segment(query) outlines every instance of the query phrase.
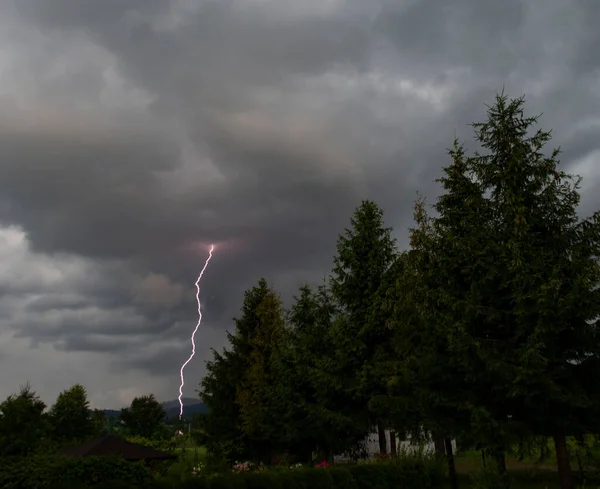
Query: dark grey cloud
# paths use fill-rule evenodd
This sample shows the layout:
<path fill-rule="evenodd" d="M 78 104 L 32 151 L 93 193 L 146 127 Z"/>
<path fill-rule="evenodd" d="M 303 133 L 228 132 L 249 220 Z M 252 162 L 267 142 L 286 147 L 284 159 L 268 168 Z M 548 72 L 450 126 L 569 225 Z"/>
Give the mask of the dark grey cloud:
<path fill-rule="evenodd" d="M 288 300 L 301 282 L 318 282 L 331 266 L 337 236 L 362 198 L 380 202 L 403 247 L 417 190 L 433 202 L 439 190 L 435 183 L 455 133 L 473 150 L 471 122 L 485 118 L 485 106 L 502 87 L 509 96 L 526 95 L 531 114 L 542 112 L 541 127 L 554 129 L 555 145 L 562 145 L 564 166 L 584 175 L 583 211 L 597 209 L 600 95 L 597 21 L 600 15 L 596 2 L 557 0 L 542 2 L 470 0 L 443 1 L 273 0 L 24 0 L 0 6 L 0 73 L 4 74 L 0 95 L 0 235 L 0 295 L 0 354 L 20 348 L 20 355 L 6 353 L 4 364 L 30 358 L 25 375 L 49 397 L 70 381 L 83 381 L 94 394 L 94 402 L 113 406 L 149 389 L 165 399 L 177 395 L 178 364 L 189 354 L 189 335 L 195 324 L 195 278 L 206 257 L 208 243 L 220 244 L 203 280 L 204 322 L 197 357 L 188 369 L 189 394 L 201 376 L 211 346 L 221 347 L 240 306 L 243 290 L 265 275 Z M 5 374 L 0 384 L 17 387 L 23 379 Z"/>

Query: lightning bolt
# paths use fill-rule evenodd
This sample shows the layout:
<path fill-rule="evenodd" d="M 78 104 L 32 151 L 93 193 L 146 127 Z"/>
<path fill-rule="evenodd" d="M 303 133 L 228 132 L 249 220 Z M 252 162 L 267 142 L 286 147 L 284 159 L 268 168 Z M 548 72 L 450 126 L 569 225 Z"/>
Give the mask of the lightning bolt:
<path fill-rule="evenodd" d="M 182 400 L 183 392 L 183 388 L 185 384 L 184 375 L 184 370 L 187 365 L 194 357 L 196 349 L 195 340 L 195 336 L 201 324 L 202 320 L 201 304 L 199 296 L 200 292 L 200 281 L 212 257 L 214 246 L 212 244 L 209 250 L 209 255 L 195 283 L 196 291 L 196 298 L 198 309 L 198 320 L 195 328 L 191 336 L 192 351 L 189 357 L 182 365 L 180 371 L 180 377 L 181 383 L 179 389 L 179 395 L 178 399 L 180 406 L 180 410 L 179 419 L 181 419 L 183 414 L 183 405 Z"/>

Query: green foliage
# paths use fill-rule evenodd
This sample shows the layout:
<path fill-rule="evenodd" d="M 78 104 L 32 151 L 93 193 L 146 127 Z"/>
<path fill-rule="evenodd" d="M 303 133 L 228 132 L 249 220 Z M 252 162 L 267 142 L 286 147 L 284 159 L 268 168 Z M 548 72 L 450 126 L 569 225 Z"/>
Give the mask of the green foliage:
<path fill-rule="evenodd" d="M 270 293 L 266 280 L 261 279 L 256 286 L 245 292 L 241 318 L 235 320 L 236 328 L 234 333 L 228 333 L 228 338 L 231 345 L 231 350 L 224 349 L 221 354 L 213 350 L 213 360 L 206 363 L 207 373 L 200 385 L 199 395 L 209 410 L 208 414 L 201 419 L 201 428 L 205 436 L 207 449 L 207 463 L 214 466 L 230 463 L 237 459 L 254 458 L 258 455 L 247 434 L 242 428 L 242 418 L 240 406 L 237 401 L 238 397 L 238 390 L 246 380 L 246 373 L 250 365 L 253 348 L 253 342 L 260 324 L 258 310 L 263 300 Z M 250 419 L 247 410 L 246 422 Z"/>
<path fill-rule="evenodd" d="M 204 478 L 192 478 L 181 482 L 176 485 L 168 487 L 169 489 L 173 488 L 174 489 L 208 489 L 208 481 Z"/>
<path fill-rule="evenodd" d="M 485 155 L 474 155 L 472 169 L 490 194 L 489 205 L 495 210 L 496 218 L 494 237 L 503 250 L 496 249 L 495 257 L 504 270 L 502 277 L 506 296 L 513 306 L 503 314 L 504 331 L 497 329 L 495 337 L 502 335 L 505 348 L 494 348 L 482 343 L 487 368 L 494 372 L 497 382 L 496 388 L 513 401 L 512 414 L 539 432 L 554 432 L 558 427 L 580 431 L 598 428 L 597 410 L 600 388 L 595 379 L 600 363 L 600 338 L 597 334 L 596 322 L 600 312 L 600 265 L 597 260 L 600 249 L 600 217 L 598 213 L 587 219 L 580 219 L 576 213 L 580 198 L 578 191 L 580 180 L 558 169 L 558 150 L 553 150 L 548 157 L 541 152 L 550 139 L 550 133 L 540 130 L 532 132 L 538 117 L 523 117 L 524 98 L 508 101 L 506 97 L 498 96 L 495 105 L 488 110 L 488 121 L 475 125 L 477 141 L 489 152 Z"/>
<path fill-rule="evenodd" d="M 348 396 L 339 380 L 343 366 L 338 360 L 334 336 L 336 331 L 335 326 L 341 319 L 340 312 L 336 306 L 325 281 L 315 291 L 306 285 L 302 286 L 289 315 L 290 328 L 273 361 L 279 373 L 272 389 L 281 421 L 280 437 L 287 451 L 297 461 L 310 462 L 312 452 L 320 452 L 323 458 L 330 458 L 332 453 L 346 452 L 364 439 L 370 428 L 369 423 L 361 422 L 360 415 L 356 415 L 348 401 Z"/>
<path fill-rule="evenodd" d="M 470 474 L 471 489 L 509 489 L 513 486 L 513 482 L 507 474 L 499 474 L 497 470 L 491 469 L 481 469 Z"/>
<path fill-rule="evenodd" d="M 444 169 L 443 192 L 435 206 L 437 217 L 430 219 L 421 200 L 415 208 L 416 227 L 411 230 L 411 249 L 405 255 L 389 300 L 397 360 L 388 384 L 399 413 L 403 411 L 409 420 L 432 431 L 461 437 L 466 444 L 484 449 L 501 465 L 506 452 L 516 444 L 524 454 L 540 435 L 554 434 L 564 441 L 564 434 L 599 431 L 598 405 L 600 386 L 594 380 L 600 364 L 600 340 L 595 323 L 600 315 L 600 264 L 600 222 L 598 214 L 580 221 L 577 214 L 579 180 L 559 170 L 556 149 L 547 156 L 541 152 L 550 138 L 549 132 L 531 130 L 538 118 L 523 116 L 523 100 L 497 96 L 485 123 L 474 124 L 477 141 L 485 152 L 468 157 L 457 140 L 450 154 L 453 163 Z"/>
<path fill-rule="evenodd" d="M 355 465 L 345 467 L 311 468 L 306 467 L 281 470 L 270 470 L 255 472 L 227 473 L 198 477 L 189 481 L 189 487 L 228 489 L 367 489 L 426 489 L 435 487 L 445 480 L 439 478 L 436 467 L 427 463 L 427 460 L 414 457 L 408 459 Z"/>
<path fill-rule="evenodd" d="M 44 412 L 46 405 L 27 384 L 21 388 L 19 395 L 11 395 L 0 404 L 0 457 L 20 457 L 29 455 L 40 449 L 48 439 L 50 431 L 50 425 Z"/>
<path fill-rule="evenodd" d="M 409 433 L 415 440 L 458 438 L 462 446 L 481 449 L 502 472 L 507 455 L 527 456 L 536 451 L 542 458 L 548 451 L 546 436 L 555 436 L 563 487 L 570 487 L 565 436 L 600 432 L 600 385 L 596 380 L 600 365 L 600 335 L 596 334 L 600 307 L 600 212 L 585 220 L 577 216 L 579 180 L 559 170 L 558 150 L 543 154 L 551 134 L 533 130 L 537 118 L 523 116 L 524 99 L 509 100 L 500 94 L 488 111 L 486 122 L 474 124 L 476 142 L 483 149 L 468 156 L 462 144 L 455 140 L 441 178 L 442 194 L 434 205 L 435 217 L 430 217 L 422 198 L 415 205 L 415 226 L 410 231 L 410 248 L 398 255 L 390 229 L 384 227 L 383 213 L 376 203 L 364 201 L 353 214 L 350 227 L 339 236 L 331 281 L 316 290 L 304 286 L 286 318 L 280 300 L 263 279 L 246 293 L 234 334 L 229 334 L 231 349 L 215 354 L 200 392 L 211 413 L 203 419 L 202 432 L 212 458 L 223 465 L 242 459 L 269 461 L 282 452 L 290 459 L 309 460 L 313 451 L 329 460 L 334 453 L 359 451 L 361 441 L 374 424 Z M 420 462 L 403 462 L 403 478 L 390 466 L 372 473 L 374 486 L 433 484 L 443 477 L 439 458 L 423 473 Z M 590 451 L 583 443 L 570 448 L 583 468 Z M 355 467 L 357 485 L 367 484 L 367 473 L 376 469 Z M 295 475 L 284 484 L 306 486 L 306 481 Z M 449 473 L 453 474 L 453 457 L 447 454 Z"/>
<path fill-rule="evenodd" d="M 128 436 L 124 438 L 129 442 L 153 448 L 159 451 L 168 452 L 174 452 L 177 447 L 177 440 L 172 438 L 164 440 L 149 439 L 141 436 Z"/>
<path fill-rule="evenodd" d="M 247 489 L 288 489 L 282 485 L 281 477 L 278 477 L 278 474 L 274 472 L 250 472 L 242 474 L 242 475 Z"/>
<path fill-rule="evenodd" d="M 61 482 L 48 487 L 50 488 L 48 489 L 89 489 L 90 486 L 87 485 L 83 483 L 77 482 Z"/>
<path fill-rule="evenodd" d="M 357 483 L 352 475 L 351 471 L 346 468 L 342 467 L 331 467 L 327 469 L 332 479 L 332 489 L 358 489 Z"/>
<path fill-rule="evenodd" d="M 167 416 L 161 404 L 156 399 L 153 394 L 146 395 L 134 398 L 130 406 L 121 410 L 120 418 L 125 422 L 126 429 L 130 435 L 146 438 L 155 438 L 162 432 L 162 424 Z"/>
<path fill-rule="evenodd" d="M 274 359 L 285 337 L 285 327 L 282 304 L 280 299 L 274 291 L 268 290 L 260 302 L 255 312 L 257 323 L 248 345 L 250 347 L 247 367 L 241 382 L 237 385 L 236 396 L 236 402 L 240 408 L 240 420 L 242 430 L 257 451 L 257 455 L 266 462 L 270 461 L 270 448 L 277 444 L 280 427 L 280 413 L 272 395 L 272 385 L 280 380 Z"/>
<path fill-rule="evenodd" d="M 49 414 L 50 420 L 52 424 L 54 438 L 60 442 L 72 442 L 85 440 L 93 435 L 95 430 L 94 422 L 90 416 L 89 403 L 87 397 L 87 393 L 83 385 L 77 384 L 60 393 L 55 403 L 51 408 Z"/>
<path fill-rule="evenodd" d="M 245 482 L 243 476 L 235 474 L 229 474 L 224 473 L 220 474 L 216 474 L 205 477 L 206 485 L 206 489 L 245 489 Z"/>
<path fill-rule="evenodd" d="M 93 486 L 96 489 L 133 489 L 132 484 L 129 482 L 116 479 L 117 480 L 103 481 Z"/>
<path fill-rule="evenodd" d="M 292 471 L 293 478 L 297 487 L 309 489 L 331 489 L 333 486 L 333 478 L 326 468 L 315 469 L 313 468 L 299 468 Z"/>
<path fill-rule="evenodd" d="M 397 254 L 394 240 L 391 236 L 391 229 L 384 226 L 382 210 L 373 202 L 364 200 L 351 217 L 351 228 L 346 230 L 338 237 L 337 254 L 334 259 L 335 266 L 331 278 L 331 289 L 334 297 L 347 314 L 347 319 L 337 323 L 335 341 L 337 364 L 345 367 L 337 373 L 348 396 L 348 401 L 356 413 L 362 412 L 372 423 L 381 422 L 390 425 L 390 413 L 380 407 L 386 406 L 380 402 L 376 413 L 371 402 L 376 396 L 387 395 L 386 376 L 393 353 L 390 341 L 391 333 L 386 323 L 388 317 L 383 309 L 384 299 L 394 277 L 392 273 Z"/>
<path fill-rule="evenodd" d="M 99 483 L 118 480 L 140 485 L 144 484 L 152 479 L 152 472 L 142 464 L 128 462 L 118 457 L 67 458 L 52 456 L 33 456 L 0 466 L 0 487 L 10 487 L 14 489 L 42 489 L 59 484 L 85 484 L 91 486 Z"/>
<path fill-rule="evenodd" d="M 92 426 L 92 431 L 95 436 L 99 436 L 103 433 L 108 433 L 110 430 L 110 421 L 102 410 L 98 409 L 95 409 L 91 411 L 90 417 Z"/>
<path fill-rule="evenodd" d="M 364 489 L 401 487 L 408 489 L 416 489 L 432 487 L 436 487 L 446 479 L 437 462 L 425 458 L 421 459 L 417 457 L 409 457 L 405 458 L 394 458 L 381 462 L 351 466 L 349 470 L 356 482 L 358 489 Z"/>

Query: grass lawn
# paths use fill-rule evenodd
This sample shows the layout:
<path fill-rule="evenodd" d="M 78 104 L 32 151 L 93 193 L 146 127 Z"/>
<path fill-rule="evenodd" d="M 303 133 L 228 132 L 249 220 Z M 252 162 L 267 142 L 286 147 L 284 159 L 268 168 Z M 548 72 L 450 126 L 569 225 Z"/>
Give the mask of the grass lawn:
<path fill-rule="evenodd" d="M 551 453 L 549 458 L 541 463 L 533 459 L 525 459 L 521 461 L 513 457 L 507 457 L 506 463 L 509 474 L 515 482 L 513 487 L 516 489 L 559 489 L 558 477 L 554 453 Z M 457 472 L 459 476 L 459 483 L 460 489 L 470 488 L 469 474 L 482 469 L 483 463 L 481 452 L 477 451 L 458 452 L 455 459 Z M 575 458 L 571 462 L 574 477 L 578 476 L 577 463 Z M 588 483 L 585 487 L 589 489 L 600 487 L 599 483 Z M 492 467 L 493 461 L 487 460 L 488 465 Z"/>
<path fill-rule="evenodd" d="M 516 458 L 507 456 L 506 461 L 508 472 L 517 471 L 521 472 L 526 471 L 556 471 L 556 464 L 554 459 L 549 459 L 540 464 L 536 461 L 532 459 L 525 459 L 521 462 Z M 465 452 L 459 452 L 456 456 L 456 464 L 457 472 L 464 474 L 479 470 L 483 467 L 483 459 L 480 451 L 467 451 Z M 493 464 L 493 461 L 487 459 L 487 464 Z"/>
<path fill-rule="evenodd" d="M 533 473 L 529 471 L 511 471 L 511 475 L 514 480 L 513 489 L 559 489 L 559 485 L 557 475 L 555 472 L 543 472 Z M 467 489 L 472 488 L 468 474 L 459 474 L 459 489 Z M 586 486 L 589 488 L 594 486 Z"/>
<path fill-rule="evenodd" d="M 183 459 L 192 463 L 196 465 L 199 463 L 204 461 L 206 456 L 206 448 L 203 446 L 199 446 L 195 445 L 191 440 L 190 442 L 184 445 L 177 448 L 176 453 Z"/>

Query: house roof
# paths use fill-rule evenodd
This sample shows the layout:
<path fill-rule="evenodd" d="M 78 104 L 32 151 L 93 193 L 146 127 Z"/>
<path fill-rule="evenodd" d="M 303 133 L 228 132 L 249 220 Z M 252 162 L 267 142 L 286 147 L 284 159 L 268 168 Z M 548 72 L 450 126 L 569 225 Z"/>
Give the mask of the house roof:
<path fill-rule="evenodd" d="M 76 446 L 69 447 L 60 451 L 57 455 L 85 457 L 100 456 L 118 455 L 129 461 L 148 460 L 164 460 L 177 458 L 176 456 L 166 452 L 162 452 L 146 446 L 130 442 L 113 435 L 106 435 Z"/>

